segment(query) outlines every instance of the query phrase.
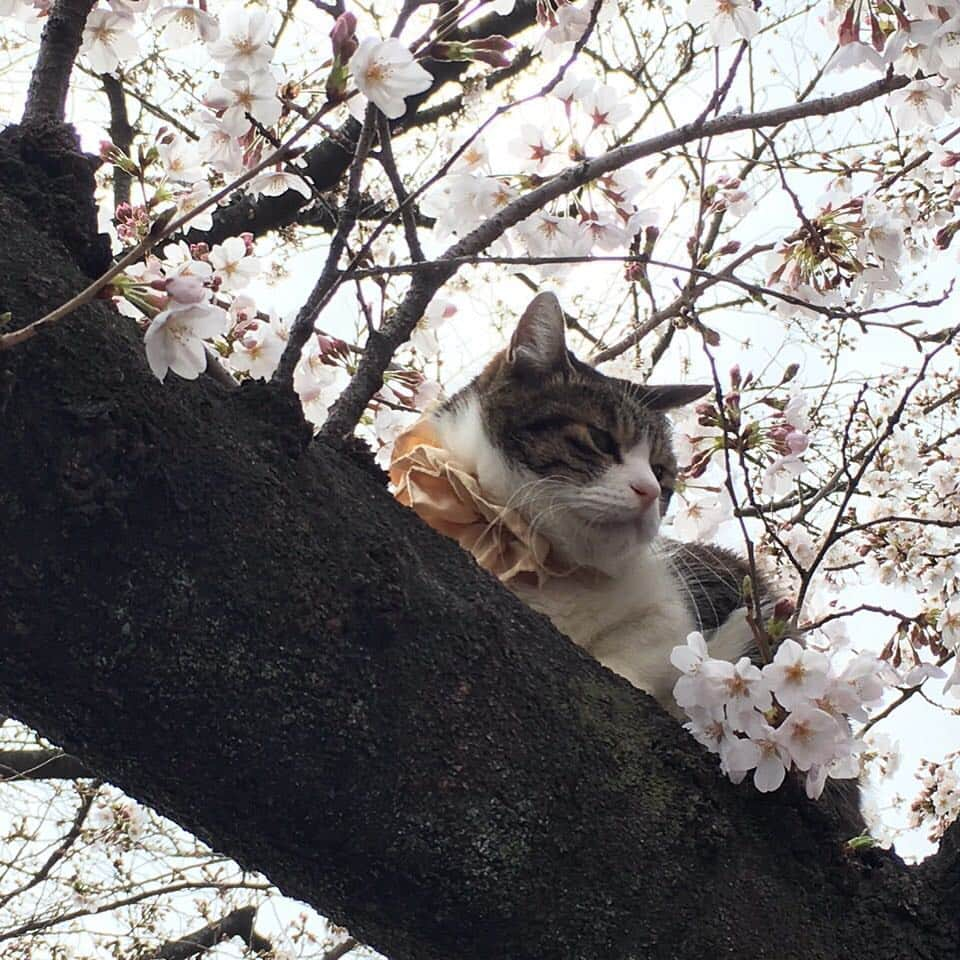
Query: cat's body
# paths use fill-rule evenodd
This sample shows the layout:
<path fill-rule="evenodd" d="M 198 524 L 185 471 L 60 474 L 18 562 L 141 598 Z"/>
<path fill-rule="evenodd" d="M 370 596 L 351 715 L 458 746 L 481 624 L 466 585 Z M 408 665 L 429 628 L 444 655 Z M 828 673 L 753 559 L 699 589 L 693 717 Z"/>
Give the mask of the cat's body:
<path fill-rule="evenodd" d="M 511 587 L 530 606 L 548 616 L 557 628 L 607 666 L 678 713 L 671 693 L 678 674 L 669 662 L 670 651 L 696 629 L 706 631 L 713 656 L 734 660 L 750 652 L 755 643 L 741 611 L 742 560 L 713 547 L 657 541 L 656 534 L 677 474 L 664 410 L 703 395 L 705 387 L 647 388 L 601 375 L 565 351 L 562 315 L 552 295 L 539 295 L 527 311 L 510 350 L 494 359 L 481 375 L 434 414 L 432 422 L 445 448 L 479 480 L 480 487 L 494 500 L 519 510 L 575 571 L 537 584 L 519 581 Z"/>

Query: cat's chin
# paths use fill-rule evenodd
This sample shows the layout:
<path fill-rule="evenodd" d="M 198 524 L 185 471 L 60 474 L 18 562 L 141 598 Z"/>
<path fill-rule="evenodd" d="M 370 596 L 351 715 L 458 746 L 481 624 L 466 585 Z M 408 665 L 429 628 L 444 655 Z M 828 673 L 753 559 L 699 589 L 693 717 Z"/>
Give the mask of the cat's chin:
<path fill-rule="evenodd" d="M 593 568 L 612 576 L 622 571 L 626 563 L 641 553 L 650 549 L 658 534 L 659 522 L 644 516 L 627 521 L 607 521 L 588 524 L 575 534 L 565 538 L 558 546 L 569 561 L 579 566 Z"/>

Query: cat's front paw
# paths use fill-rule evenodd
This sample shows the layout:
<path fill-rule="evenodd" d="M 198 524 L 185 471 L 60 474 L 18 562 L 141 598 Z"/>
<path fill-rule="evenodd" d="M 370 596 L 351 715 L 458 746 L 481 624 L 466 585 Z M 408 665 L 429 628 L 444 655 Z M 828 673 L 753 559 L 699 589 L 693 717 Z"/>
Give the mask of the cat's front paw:
<path fill-rule="evenodd" d="M 710 655 L 715 658 L 736 662 L 740 657 L 747 656 L 753 658 L 758 651 L 753 631 L 748 621 L 746 607 L 739 607 L 733 611 L 723 623 L 706 638 Z"/>

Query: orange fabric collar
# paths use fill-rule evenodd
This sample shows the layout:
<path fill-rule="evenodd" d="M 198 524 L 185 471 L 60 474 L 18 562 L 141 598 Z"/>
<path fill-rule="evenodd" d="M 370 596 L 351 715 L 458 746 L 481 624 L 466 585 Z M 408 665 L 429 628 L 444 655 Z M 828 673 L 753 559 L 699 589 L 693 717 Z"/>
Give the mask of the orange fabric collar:
<path fill-rule="evenodd" d="M 508 585 L 515 580 L 540 586 L 549 578 L 570 575 L 576 568 L 559 562 L 552 553 L 550 544 L 541 534 L 534 532 L 519 513 L 494 502 L 484 494 L 475 475 L 468 470 L 443 447 L 438 434 L 429 418 L 423 418 L 398 437 L 394 446 L 389 473 L 399 502 L 411 508 L 435 530 L 453 539 L 473 554 L 478 563 Z"/>

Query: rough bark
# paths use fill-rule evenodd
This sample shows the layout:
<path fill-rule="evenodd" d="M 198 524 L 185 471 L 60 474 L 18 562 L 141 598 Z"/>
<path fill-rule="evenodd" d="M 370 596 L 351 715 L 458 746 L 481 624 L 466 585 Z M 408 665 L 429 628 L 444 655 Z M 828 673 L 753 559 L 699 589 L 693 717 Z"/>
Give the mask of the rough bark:
<path fill-rule="evenodd" d="M 263 387 L 227 392 L 209 378 L 160 384 L 149 374 L 135 325 L 99 302 L 0 358 L 0 708 L 29 723 L 103 775 L 398 960 L 610 960 L 744 956 L 797 960 L 859 956 L 954 957 L 957 950 L 958 835 L 953 828 L 938 859 L 912 871 L 887 853 L 847 854 L 818 808 L 788 790 L 767 797 L 725 782 L 698 746 L 646 696 L 600 667 L 507 593 L 466 556 L 393 502 L 372 464 L 314 444 L 293 405 Z M 43 158 L 13 129 L 0 136 L 0 307 L 16 325 L 32 321 L 84 282 L 74 261 L 96 242 L 87 184 L 66 182 L 62 137 Z M 24 180 L 56 210 L 69 209 L 79 220 L 38 220 L 24 197 Z"/>

